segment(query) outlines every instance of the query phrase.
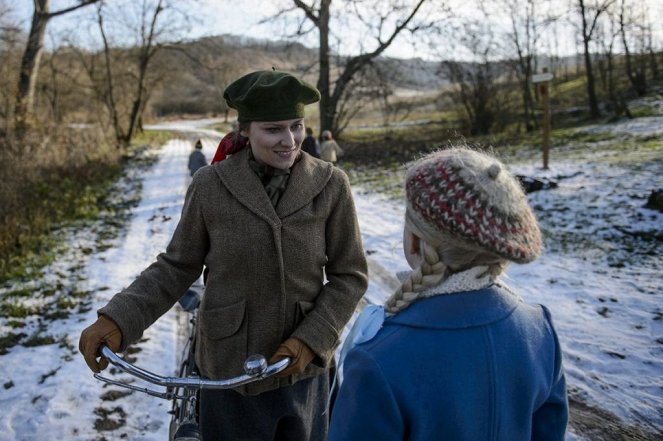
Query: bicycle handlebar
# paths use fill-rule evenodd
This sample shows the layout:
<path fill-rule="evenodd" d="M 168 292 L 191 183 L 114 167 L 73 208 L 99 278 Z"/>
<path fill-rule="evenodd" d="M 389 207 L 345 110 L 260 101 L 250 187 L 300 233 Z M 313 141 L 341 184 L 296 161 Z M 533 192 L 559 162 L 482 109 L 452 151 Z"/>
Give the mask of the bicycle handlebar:
<path fill-rule="evenodd" d="M 269 377 L 282 371 L 290 364 L 290 358 L 286 358 L 269 366 L 264 356 L 260 355 L 250 356 L 244 363 L 245 374 L 233 378 L 221 380 L 214 380 L 192 377 L 164 377 L 138 367 L 125 361 L 116 354 L 106 345 L 101 345 L 100 352 L 112 365 L 129 374 L 153 384 L 170 388 L 199 389 L 227 389 L 236 387 Z M 95 378 L 104 382 L 136 390 L 159 397 L 170 399 L 173 395 L 139 387 L 109 379 L 98 374 L 94 374 Z"/>

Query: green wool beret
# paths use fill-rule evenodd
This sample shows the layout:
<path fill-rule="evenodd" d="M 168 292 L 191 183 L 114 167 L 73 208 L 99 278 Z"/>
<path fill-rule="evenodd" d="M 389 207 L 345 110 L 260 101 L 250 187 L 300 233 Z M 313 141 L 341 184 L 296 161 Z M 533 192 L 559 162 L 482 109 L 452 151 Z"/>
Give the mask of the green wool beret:
<path fill-rule="evenodd" d="M 224 97 L 229 107 L 237 109 L 239 122 L 258 121 L 277 121 L 304 117 L 304 106 L 320 100 L 320 93 L 315 87 L 286 72 L 272 71 L 256 71 L 240 78 L 229 85 L 224 92 Z"/>

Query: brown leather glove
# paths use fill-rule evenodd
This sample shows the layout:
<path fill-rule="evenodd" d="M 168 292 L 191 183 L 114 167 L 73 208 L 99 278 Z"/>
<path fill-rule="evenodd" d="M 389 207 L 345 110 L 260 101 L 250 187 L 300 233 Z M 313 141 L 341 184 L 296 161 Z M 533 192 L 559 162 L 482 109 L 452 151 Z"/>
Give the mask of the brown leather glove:
<path fill-rule="evenodd" d="M 79 342 L 79 350 L 83 355 L 86 362 L 89 367 L 93 372 L 98 373 L 108 366 L 108 360 L 102 357 L 98 363 L 96 359 L 99 355 L 99 350 L 102 343 L 106 344 L 113 352 L 119 351 L 122 341 L 122 335 L 120 330 L 116 323 L 111 319 L 101 314 L 96 322 L 84 330 L 81 334 Z"/>
<path fill-rule="evenodd" d="M 276 375 L 276 377 L 286 377 L 290 375 L 302 373 L 315 357 L 314 352 L 303 342 L 296 338 L 292 337 L 283 342 L 277 349 L 275 353 L 271 358 L 269 362 L 271 364 L 288 357 L 291 359 L 290 363 L 287 368 Z"/>

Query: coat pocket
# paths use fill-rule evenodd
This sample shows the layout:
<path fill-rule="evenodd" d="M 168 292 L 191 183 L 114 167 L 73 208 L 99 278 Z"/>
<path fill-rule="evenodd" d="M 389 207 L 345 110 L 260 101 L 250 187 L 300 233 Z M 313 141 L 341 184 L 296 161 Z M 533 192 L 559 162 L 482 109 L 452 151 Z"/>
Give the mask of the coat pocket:
<path fill-rule="evenodd" d="M 211 378 L 224 378 L 238 375 L 243 373 L 243 363 L 247 357 L 248 347 L 248 324 L 246 299 L 233 304 L 211 309 L 202 309 L 199 314 L 198 344 L 196 350 L 196 361 L 204 377 Z"/>
<path fill-rule="evenodd" d="M 246 300 L 242 300 L 230 305 L 209 309 L 204 309 L 200 311 L 200 329 L 202 334 L 207 338 L 214 340 L 222 339 L 233 335 L 237 333 L 245 320 L 246 312 Z"/>

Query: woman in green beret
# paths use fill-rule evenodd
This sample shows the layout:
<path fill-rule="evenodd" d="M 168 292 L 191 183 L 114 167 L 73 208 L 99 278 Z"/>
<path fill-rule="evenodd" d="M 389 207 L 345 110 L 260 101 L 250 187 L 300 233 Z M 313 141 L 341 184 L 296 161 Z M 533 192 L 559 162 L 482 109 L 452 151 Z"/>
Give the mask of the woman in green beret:
<path fill-rule="evenodd" d="M 239 135 L 246 139 L 237 145 L 246 146 L 219 163 L 201 168 L 194 176 L 186 196 L 181 218 L 167 250 L 130 285 L 99 310 L 99 319 L 82 333 L 79 348 L 92 371 L 99 372 L 108 362 L 95 360 L 101 342 L 118 352 L 139 339 L 146 328 L 168 310 L 200 275 L 203 266 L 209 269 L 205 293 L 200 308 L 196 360 L 203 377 L 215 379 L 243 374 L 243 362 L 249 355 L 259 353 L 271 357 L 270 363 L 290 356 L 291 364 L 279 375 L 232 390 L 202 390 L 200 403 L 201 425 L 205 441 L 218 439 L 285 440 L 325 440 L 328 425 L 326 407 L 329 391 L 329 371 L 341 332 L 367 287 L 367 268 L 348 178 L 340 169 L 300 151 L 305 134 L 304 107 L 321 99 L 316 88 L 290 74 L 276 71 L 257 71 L 242 77 L 228 86 L 223 97 L 238 113 Z"/>

